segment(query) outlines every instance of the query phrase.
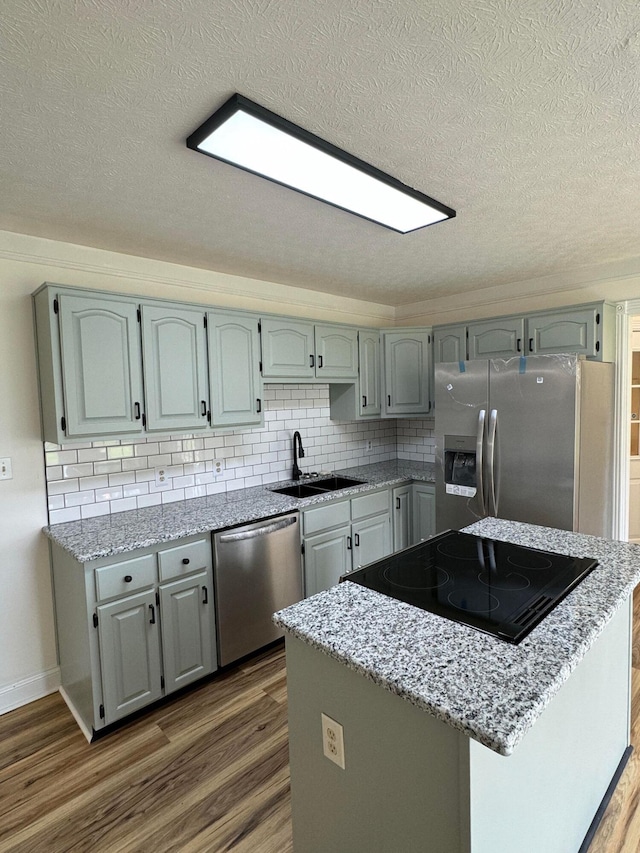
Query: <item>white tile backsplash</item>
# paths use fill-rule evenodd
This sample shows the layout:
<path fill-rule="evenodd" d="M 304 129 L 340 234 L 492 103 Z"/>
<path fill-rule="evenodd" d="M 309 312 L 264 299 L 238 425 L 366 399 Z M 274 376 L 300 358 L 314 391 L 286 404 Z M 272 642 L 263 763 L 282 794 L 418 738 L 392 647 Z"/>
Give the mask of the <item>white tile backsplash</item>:
<path fill-rule="evenodd" d="M 46 443 L 45 451 L 50 523 L 91 517 L 270 483 L 291 479 L 293 431 L 300 430 L 305 455 L 299 462 L 304 472 L 320 472 L 353 465 L 373 463 L 396 458 L 434 461 L 433 420 L 383 420 L 343 423 L 332 422 L 329 418 L 329 390 L 327 385 L 287 385 L 269 384 L 264 388 L 265 420 L 264 427 L 220 431 L 206 436 L 185 435 L 58 446 Z M 168 479 L 164 486 L 155 487 L 155 467 L 165 467 Z M 223 460 L 223 472 L 215 476 L 213 460 Z M 371 452 L 366 452 L 368 440 L 372 443 Z"/>

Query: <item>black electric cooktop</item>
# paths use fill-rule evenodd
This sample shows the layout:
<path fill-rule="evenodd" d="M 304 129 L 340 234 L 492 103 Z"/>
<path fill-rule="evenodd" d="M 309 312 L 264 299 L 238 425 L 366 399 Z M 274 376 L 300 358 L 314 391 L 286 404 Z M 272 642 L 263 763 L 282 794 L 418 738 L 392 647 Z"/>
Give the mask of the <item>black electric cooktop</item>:
<path fill-rule="evenodd" d="M 446 618 L 497 636 L 516 645 L 598 564 L 597 560 L 572 557 L 454 531 L 448 531 L 426 541 L 368 565 L 341 578 L 356 583 Z"/>

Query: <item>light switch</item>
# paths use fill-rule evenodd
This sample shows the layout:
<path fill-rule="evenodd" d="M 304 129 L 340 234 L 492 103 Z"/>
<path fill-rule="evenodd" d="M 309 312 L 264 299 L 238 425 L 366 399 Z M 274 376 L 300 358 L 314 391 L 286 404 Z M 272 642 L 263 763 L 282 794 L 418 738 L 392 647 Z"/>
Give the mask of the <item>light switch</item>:
<path fill-rule="evenodd" d="M 13 478 L 12 467 L 11 458 L 6 457 L 4 458 L 0 458 L 0 480 L 8 480 Z"/>

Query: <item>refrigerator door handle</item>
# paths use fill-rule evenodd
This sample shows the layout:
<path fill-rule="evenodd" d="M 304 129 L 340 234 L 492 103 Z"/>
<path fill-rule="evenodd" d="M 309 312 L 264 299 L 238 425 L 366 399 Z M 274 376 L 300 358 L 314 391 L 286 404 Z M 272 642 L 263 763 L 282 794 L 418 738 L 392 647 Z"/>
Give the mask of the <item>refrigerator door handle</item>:
<path fill-rule="evenodd" d="M 498 509 L 496 496 L 495 457 L 495 445 L 497 426 L 498 413 L 496 409 L 492 409 L 490 414 L 487 443 L 487 468 L 489 475 L 489 481 L 488 510 L 490 515 L 497 516 Z"/>
<path fill-rule="evenodd" d="M 486 410 L 482 409 L 479 411 L 478 420 L 476 442 L 476 468 L 477 490 L 480 506 L 485 515 L 489 515 L 484 490 L 484 458 L 484 434 L 485 428 Z"/>

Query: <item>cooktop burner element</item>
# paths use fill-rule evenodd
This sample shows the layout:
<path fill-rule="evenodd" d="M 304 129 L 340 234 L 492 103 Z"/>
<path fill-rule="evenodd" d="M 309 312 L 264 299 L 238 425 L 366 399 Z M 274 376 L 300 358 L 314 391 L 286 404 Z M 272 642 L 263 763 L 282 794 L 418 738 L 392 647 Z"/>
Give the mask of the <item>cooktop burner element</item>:
<path fill-rule="evenodd" d="M 417 607 L 497 636 L 511 643 L 518 643 L 598 564 L 597 560 L 571 557 L 454 531 L 448 531 L 426 541 L 378 561 L 345 576 L 341 580 L 354 582 Z"/>
<path fill-rule="evenodd" d="M 384 570 L 384 577 L 391 584 L 407 589 L 431 589 L 439 587 L 448 582 L 450 578 L 446 571 L 433 565 L 425 566 L 418 560 L 409 562 L 401 567 L 397 566 L 390 566 Z"/>

